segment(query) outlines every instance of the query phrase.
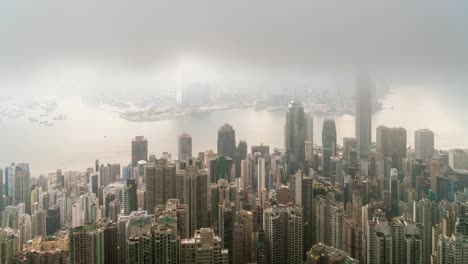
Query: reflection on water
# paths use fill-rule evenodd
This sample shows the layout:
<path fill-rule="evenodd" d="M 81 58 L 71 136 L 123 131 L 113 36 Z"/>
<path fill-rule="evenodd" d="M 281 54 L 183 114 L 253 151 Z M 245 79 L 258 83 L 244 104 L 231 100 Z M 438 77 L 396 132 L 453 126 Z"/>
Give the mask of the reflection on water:
<path fill-rule="evenodd" d="M 82 170 L 93 165 L 95 158 L 105 162 L 119 162 L 127 165 L 130 160 L 130 140 L 137 135 L 145 135 L 149 141 L 150 152 L 159 155 L 165 151 L 172 153 L 176 158 L 177 146 L 177 135 L 185 131 L 193 136 L 193 153 L 216 148 L 217 129 L 225 122 L 230 123 L 236 131 L 236 140 L 245 139 L 249 145 L 263 143 L 275 147 L 283 147 L 284 113 L 277 112 L 257 111 L 249 109 L 236 109 L 207 113 L 196 113 L 182 119 L 143 123 L 133 123 L 119 118 L 118 114 L 104 111 L 97 106 L 83 103 L 79 97 L 58 99 L 58 111 L 69 116 L 67 120 L 56 122 L 54 126 L 43 126 L 29 122 L 28 116 L 11 119 L 3 119 L 0 123 L 0 166 L 5 166 L 13 161 L 18 162 L 25 161 L 29 162 L 34 176 L 61 168 L 68 170 Z M 406 89 L 402 87 L 395 90 L 383 99 L 385 109 L 373 116 L 373 136 L 375 141 L 375 129 L 378 125 L 401 126 L 408 130 L 408 144 L 412 145 L 414 129 L 427 128 L 434 130 L 436 137 L 436 148 L 468 147 L 468 139 L 465 135 L 468 127 L 468 123 L 464 113 L 450 103 L 446 98 L 442 99 L 421 88 Z M 346 115 L 335 117 L 338 133 L 338 144 L 342 143 L 342 137 L 354 137 L 354 117 Z M 315 143 L 321 142 L 321 125 L 325 116 L 315 116 Z"/>

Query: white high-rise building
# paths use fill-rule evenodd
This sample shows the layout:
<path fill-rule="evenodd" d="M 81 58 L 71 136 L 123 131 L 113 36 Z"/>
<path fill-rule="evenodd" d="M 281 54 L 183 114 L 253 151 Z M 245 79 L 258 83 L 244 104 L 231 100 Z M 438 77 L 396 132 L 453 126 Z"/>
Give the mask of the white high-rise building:
<path fill-rule="evenodd" d="M 259 158 L 258 161 L 257 170 L 257 174 L 258 180 L 257 178 L 258 184 L 257 182 L 258 189 L 258 193 L 260 193 L 266 188 L 265 181 L 266 176 L 265 167 L 265 159 L 263 158 Z"/>
<path fill-rule="evenodd" d="M 82 217 L 82 213 L 81 206 L 79 203 L 75 203 L 72 207 L 72 228 L 74 228 L 79 227 L 83 225 Z"/>
<path fill-rule="evenodd" d="M 249 186 L 252 187 L 254 183 L 253 181 L 252 174 L 252 162 L 251 162 L 248 160 L 242 160 L 241 163 L 241 177 L 243 185 L 242 184 L 242 188 L 246 191 Z"/>
<path fill-rule="evenodd" d="M 449 151 L 449 166 L 453 169 L 455 169 L 468 170 L 468 152 L 464 150 L 458 149 L 454 149 Z"/>

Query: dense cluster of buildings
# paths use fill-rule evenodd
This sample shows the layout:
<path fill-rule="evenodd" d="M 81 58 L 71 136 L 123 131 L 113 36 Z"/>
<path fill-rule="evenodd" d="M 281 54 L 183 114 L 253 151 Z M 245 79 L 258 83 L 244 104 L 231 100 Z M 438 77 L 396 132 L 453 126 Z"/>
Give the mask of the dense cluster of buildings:
<path fill-rule="evenodd" d="M 415 147 L 408 147 L 406 129 L 377 126 L 375 145 L 371 140 L 371 85 L 360 80 L 357 96 L 356 138 L 344 138 L 342 143 L 337 141 L 337 130 L 334 120 L 326 119 L 323 124 L 321 145 L 313 145 L 314 118 L 305 113 L 301 103 L 295 100 L 290 102 L 286 115 L 284 150 L 261 144 L 248 147 L 246 141 L 236 141 L 235 129 L 227 123 L 218 130 L 217 151 L 209 150 L 193 155 L 191 136 L 185 133 L 178 137 L 178 158 L 173 160 L 171 154 L 151 155 L 146 138 L 139 136 L 132 140 L 130 165 L 96 163 L 85 171 L 58 171 L 32 178 L 28 163 L 13 164 L 0 171 L 0 263 L 67 263 L 71 264 L 126 263 L 211 263 L 215 264 L 320 263 L 416 263 L 451 264 L 468 263 L 468 152 L 460 149 L 446 151 L 434 149 L 434 133 L 426 129 L 415 131 Z"/>

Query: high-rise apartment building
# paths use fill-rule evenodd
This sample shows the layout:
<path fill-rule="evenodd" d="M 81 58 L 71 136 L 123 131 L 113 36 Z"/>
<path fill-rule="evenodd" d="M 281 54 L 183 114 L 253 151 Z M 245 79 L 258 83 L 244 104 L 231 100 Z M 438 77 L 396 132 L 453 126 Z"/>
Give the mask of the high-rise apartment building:
<path fill-rule="evenodd" d="M 208 227 L 209 216 L 208 211 L 208 175 L 206 170 L 201 170 L 195 165 L 191 165 L 177 172 L 177 187 L 176 196 L 180 201 L 182 203 L 187 205 L 190 218 L 188 223 L 189 229 L 189 234 L 193 233 L 198 229 Z"/>
<path fill-rule="evenodd" d="M 302 208 L 297 206 L 286 207 L 288 206 L 279 205 L 264 210 L 263 219 L 263 226 L 265 233 L 267 255 L 268 257 L 268 263 L 298 263 L 296 264 L 302 263 L 303 257 L 303 250 L 302 241 L 303 237 L 302 214 Z"/>
<path fill-rule="evenodd" d="M 212 229 L 207 228 L 203 228 L 199 230 L 196 230 L 193 237 L 189 239 L 182 239 L 180 245 L 180 264 L 190 264 L 194 263 L 201 264 L 229 264 L 229 257 L 228 250 L 223 248 L 223 244 L 222 240 L 219 236 L 215 235 Z"/>
<path fill-rule="evenodd" d="M 165 159 L 158 159 L 155 164 L 151 163 L 145 164 L 144 178 L 146 190 L 145 197 L 146 206 L 146 210 L 150 213 L 154 213 L 155 207 L 158 205 L 165 205 L 167 199 L 174 198 L 176 197 L 176 168 L 173 162 L 171 162 Z"/>

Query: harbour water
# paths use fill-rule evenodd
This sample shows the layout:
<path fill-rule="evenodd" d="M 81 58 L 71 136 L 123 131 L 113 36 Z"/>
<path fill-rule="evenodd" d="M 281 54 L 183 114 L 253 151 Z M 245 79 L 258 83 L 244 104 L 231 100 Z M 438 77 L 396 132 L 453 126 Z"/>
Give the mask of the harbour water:
<path fill-rule="evenodd" d="M 42 125 L 37 122 L 32 122 L 27 114 L 14 118 L 0 117 L 0 166 L 4 167 L 13 162 L 29 162 L 33 177 L 60 169 L 66 170 L 83 170 L 94 165 L 96 158 L 105 163 L 111 162 L 125 165 L 130 162 L 130 140 L 137 135 L 148 137 L 150 153 L 160 156 L 164 152 L 170 152 L 175 159 L 177 153 L 177 135 L 183 132 L 189 133 L 193 138 L 193 154 L 210 149 L 216 150 L 217 129 L 225 122 L 230 123 L 236 131 L 236 140 L 246 140 L 249 146 L 263 143 L 275 147 L 283 148 L 284 140 L 283 136 L 285 117 L 283 112 L 256 111 L 250 108 L 225 110 L 203 113 L 195 113 L 179 119 L 149 122 L 131 122 L 120 118 L 118 113 L 107 111 L 96 105 L 87 103 L 80 97 L 57 98 L 57 112 L 67 116 L 67 119 L 53 121 L 53 125 Z M 420 128 L 429 128 L 435 132 L 436 148 L 445 149 L 458 147 L 468 148 L 468 117 L 448 98 L 428 93 L 422 88 L 406 89 L 403 87 L 394 89 L 382 100 L 384 109 L 373 115 L 373 140 L 375 140 L 375 128 L 379 125 L 406 127 L 408 134 L 408 144 L 413 145 L 414 131 Z M 341 146 L 343 137 L 354 137 L 354 117 L 349 115 L 341 116 L 314 116 L 314 143 L 321 144 L 321 126 L 325 118 L 335 118 L 337 127 L 338 142 Z"/>

